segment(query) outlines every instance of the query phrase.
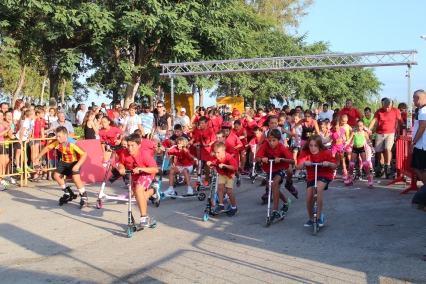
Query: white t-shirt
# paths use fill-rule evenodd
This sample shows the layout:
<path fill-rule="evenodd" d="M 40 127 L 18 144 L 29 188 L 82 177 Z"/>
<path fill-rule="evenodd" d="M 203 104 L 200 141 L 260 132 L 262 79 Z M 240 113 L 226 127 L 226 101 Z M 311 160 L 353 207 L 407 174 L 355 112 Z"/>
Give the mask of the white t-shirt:
<path fill-rule="evenodd" d="M 319 119 L 320 121 L 324 121 L 327 117 L 331 123 L 332 120 L 334 111 L 333 110 L 329 110 L 326 112 L 323 111 L 319 113 Z"/>
<path fill-rule="evenodd" d="M 78 126 L 82 126 L 81 125 L 84 119 L 86 112 L 87 111 L 82 112 L 84 111 L 79 110 L 76 115 L 76 122 Z"/>
<path fill-rule="evenodd" d="M 185 115 L 183 118 L 180 114 L 178 117 L 177 115 L 175 122 L 174 120 L 174 125 L 178 124 L 182 125 L 182 127 L 186 126 L 187 125 L 189 126 L 190 125 L 190 121 L 189 117 Z"/>
<path fill-rule="evenodd" d="M 137 115 L 133 115 L 135 116 L 127 116 L 125 121 L 124 124 L 125 126 L 126 124 L 125 130 L 126 134 L 132 134 L 137 128 L 138 130 L 138 125 L 142 125 L 141 117 Z"/>
<path fill-rule="evenodd" d="M 31 134 L 33 129 L 33 122 L 31 122 L 27 117 L 26 119 L 21 121 L 20 125 L 20 129 L 17 134 L 17 138 L 19 139 L 21 134 L 20 134 L 22 129 L 25 128 L 23 133 L 22 140 L 23 142 L 26 141 Z"/>
<path fill-rule="evenodd" d="M 17 110 L 14 110 L 13 113 L 13 120 L 19 121 L 21 118 L 21 112 Z"/>
<path fill-rule="evenodd" d="M 412 135 L 413 139 L 414 138 L 419 127 L 419 121 L 426 121 L 426 107 L 422 107 L 421 109 L 420 107 L 418 114 L 417 119 L 414 119 L 414 125 Z M 424 133 L 422 137 L 417 141 L 415 147 L 419 149 L 422 149 L 426 151 L 426 133 Z"/>

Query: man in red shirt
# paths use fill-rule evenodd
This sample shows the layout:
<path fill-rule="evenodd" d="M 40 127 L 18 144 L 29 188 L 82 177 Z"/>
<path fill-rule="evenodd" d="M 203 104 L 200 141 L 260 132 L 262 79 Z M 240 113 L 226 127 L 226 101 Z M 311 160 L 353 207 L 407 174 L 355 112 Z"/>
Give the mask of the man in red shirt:
<path fill-rule="evenodd" d="M 127 151 L 125 151 L 120 155 L 118 169 L 121 175 L 125 175 L 127 170 L 133 170 L 132 179 L 132 188 L 140 210 L 140 227 L 149 227 L 149 218 L 147 215 L 147 199 L 152 196 L 154 198 L 154 202 L 158 202 L 160 197 L 155 186 L 151 187 L 150 186 L 158 170 L 157 165 L 152 155 L 141 149 L 140 150 L 141 143 L 141 139 L 140 135 L 134 133 L 126 137 L 127 145 Z"/>
<path fill-rule="evenodd" d="M 339 119 L 342 115 L 346 114 L 348 117 L 348 122 L 347 122 L 349 126 L 354 127 L 356 126 L 356 122 L 357 120 L 362 118 L 361 114 L 358 109 L 357 109 L 353 107 L 353 103 L 351 99 L 347 99 L 346 102 L 345 108 L 343 108 L 338 114 Z"/>
<path fill-rule="evenodd" d="M 399 126 L 404 124 L 403 123 L 400 113 L 398 109 L 392 107 L 392 100 L 385 98 L 382 103 L 383 107 L 377 110 L 374 115 L 374 119 L 373 119 L 368 127 L 370 131 L 375 127 L 376 131 L 375 147 L 376 153 L 376 157 L 380 162 L 380 170 L 378 173 L 379 177 L 385 174 L 387 179 L 389 178 L 390 172 L 390 163 L 392 159 L 392 148 L 394 143 L 395 133 L 398 133 Z"/>
<path fill-rule="evenodd" d="M 212 129 L 207 127 L 208 119 L 203 115 L 199 120 L 199 128 L 191 142 L 195 147 L 200 146 L 201 148 L 201 161 L 206 162 L 210 160 L 211 146 L 215 141 L 216 139 L 215 133 Z M 205 163 L 205 176 L 204 187 L 209 185 L 210 172 L 210 168 Z"/>

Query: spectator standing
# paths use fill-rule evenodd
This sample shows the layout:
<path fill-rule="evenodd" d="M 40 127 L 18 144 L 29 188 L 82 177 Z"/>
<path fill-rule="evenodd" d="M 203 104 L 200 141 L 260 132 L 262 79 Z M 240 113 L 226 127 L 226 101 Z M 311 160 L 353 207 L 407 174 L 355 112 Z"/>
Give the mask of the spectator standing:
<path fill-rule="evenodd" d="M 96 139 L 96 135 L 100 134 L 97 126 L 94 121 L 95 117 L 95 112 L 92 110 L 88 110 L 90 111 L 87 111 L 82 124 L 82 127 L 84 131 L 84 138 L 85 140 L 90 139 Z"/>
<path fill-rule="evenodd" d="M 327 104 L 323 104 L 323 109 L 319 114 L 319 120 L 321 121 L 325 121 L 323 120 L 328 119 L 330 121 L 334 120 L 333 119 L 333 115 L 334 111 L 329 109 L 329 105 Z"/>
<path fill-rule="evenodd" d="M 80 110 L 76 113 L 76 122 L 77 126 L 81 126 L 83 122 L 86 112 L 86 108 L 85 104 L 81 104 L 80 106 Z"/>
<path fill-rule="evenodd" d="M 143 129 L 144 129 L 145 137 L 143 138 L 147 138 L 146 135 L 147 136 L 151 133 L 152 133 L 154 121 L 154 115 L 150 110 L 150 106 L 146 104 L 144 105 L 143 106 L 143 111 L 140 115 Z"/>
<path fill-rule="evenodd" d="M 426 135 L 425 131 L 426 127 L 426 92 L 423 90 L 418 90 L 414 92 L 413 99 L 416 109 L 413 116 L 413 122 L 412 143 L 409 150 L 413 154 L 410 165 L 416 174 L 419 180 L 426 184 Z"/>
<path fill-rule="evenodd" d="M 19 125 L 19 121 L 21 120 L 21 116 L 22 116 L 21 110 L 24 105 L 24 103 L 22 99 L 17 99 L 15 102 L 15 104 L 13 112 L 13 122 L 15 125 Z"/>
<path fill-rule="evenodd" d="M 358 109 L 357 109 L 353 107 L 353 103 L 351 99 L 347 99 L 346 102 L 345 107 L 339 112 L 338 117 L 340 117 L 344 115 L 345 113 L 348 117 L 348 125 L 352 127 L 352 128 L 356 126 L 356 122 L 357 120 L 362 118 L 361 114 Z"/>
<path fill-rule="evenodd" d="M 5 114 L 9 109 L 9 104 L 6 102 L 2 102 L 0 108 L 2 113 Z"/>
<path fill-rule="evenodd" d="M 155 138 L 159 139 L 162 143 L 166 138 L 166 134 L 167 130 L 172 130 L 171 122 L 171 118 L 169 114 L 166 111 L 164 106 L 164 102 L 160 101 L 157 104 L 157 112 L 154 116 L 154 138 Z"/>
<path fill-rule="evenodd" d="M 68 135 L 72 137 L 74 136 L 74 129 L 71 123 L 65 119 L 65 113 L 63 112 L 58 112 L 57 117 L 58 117 L 57 121 L 56 121 L 52 123 L 50 128 L 45 131 L 48 133 L 55 133 L 56 128 L 60 126 L 64 126 L 67 130 L 68 131 Z"/>
<path fill-rule="evenodd" d="M 389 178 L 390 172 L 390 163 L 392 159 L 392 148 L 394 143 L 395 133 L 397 133 L 399 126 L 403 124 L 402 119 L 400 113 L 398 109 L 392 107 L 392 104 L 390 100 L 386 98 L 383 102 L 383 107 L 379 109 L 375 112 L 373 120 L 368 127 L 370 131 L 375 128 L 376 130 L 376 139 L 375 143 L 376 157 L 380 162 L 380 170 L 378 173 L 379 177 L 385 174 L 387 179 Z"/>
<path fill-rule="evenodd" d="M 190 121 L 189 117 L 186 114 L 186 110 L 185 108 L 181 108 L 181 113 L 178 117 L 177 115 L 175 122 L 174 120 L 175 125 L 178 124 L 182 125 L 183 129 L 184 133 L 185 132 L 189 131 Z"/>
<path fill-rule="evenodd" d="M 129 106 L 129 116 L 126 117 L 124 125 L 126 134 L 129 135 L 133 133 L 136 129 L 140 129 L 142 133 L 142 137 L 143 136 L 145 135 L 144 130 L 142 126 L 142 122 L 141 117 L 136 114 L 137 108 L 137 104 L 132 102 Z"/>

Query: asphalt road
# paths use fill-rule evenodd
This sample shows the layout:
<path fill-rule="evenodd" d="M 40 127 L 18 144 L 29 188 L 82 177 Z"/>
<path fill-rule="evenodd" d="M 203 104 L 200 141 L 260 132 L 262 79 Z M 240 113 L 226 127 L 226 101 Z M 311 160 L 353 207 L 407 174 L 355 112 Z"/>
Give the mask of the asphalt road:
<path fill-rule="evenodd" d="M 305 206 L 305 183 L 295 182 L 300 194 L 298 200 L 292 198 L 292 204 L 284 221 L 265 227 L 266 205 L 261 205 L 260 197 L 264 191 L 260 185 L 260 179 L 253 185 L 245 178 L 241 187 L 234 187 L 239 213 L 234 218 L 223 215 L 205 221 L 201 220 L 207 201 L 199 201 L 195 198 L 182 200 L 165 199 L 157 209 L 151 203 L 147 212 L 158 220 L 157 228 L 144 230 L 134 234 L 132 238 L 125 236 L 127 204 L 111 201 L 105 202 L 102 209 L 96 209 L 96 196 L 101 184 L 88 185 L 89 207 L 80 211 L 77 201 L 58 207 L 58 199 L 62 194 L 56 185 L 51 182 L 38 183 L 37 187 L 13 188 L 0 193 L 0 283 L 216 283 L 220 282 L 235 283 L 426 283 L 426 262 L 421 260 L 421 255 L 426 252 L 426 215 L 422 212 L 412 209 L 410 205 L 413 194 L 399 195 L 403 185 L 387 187 L 383 179 L 377 180 L 374 189 L 368 188 L 365 181 L 356 181 L 353 187 L 346 188 L 340 180 L 333 181 L 330 189 L 324 195 L 324 213 L 327 219 L 324 228 L 314 237 L 312 229 L 303 227 L 308 218 Z M 107 194 L 119 194 L 127 192 L 121 180 L 106 188 Z M 186 191 L 185 186 L 176 188 L 181 194 Z M 140 218 L 137 211 L 134 218 Z M 164 181 L 163 190 L 167 187 Z"/>

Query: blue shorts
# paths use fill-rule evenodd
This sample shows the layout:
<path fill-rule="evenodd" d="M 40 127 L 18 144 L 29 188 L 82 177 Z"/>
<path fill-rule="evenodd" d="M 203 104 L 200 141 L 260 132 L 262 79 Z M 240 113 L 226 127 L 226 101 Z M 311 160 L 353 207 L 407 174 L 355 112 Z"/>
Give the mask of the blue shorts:
<path fill-rule="evenodd" d="M 320 181 L 326 183 L 326 186 L 324 190 L 327 190 L 330 182 L 332 181 L 327 178 L 323 177 L 317 177 L 317 181 Z M 315 180 L 314 180 L 307 182 L 307 188 L 312 187 L 315 185 Z"/>
<path fill-rule="evenodd" d="M 281 178 L 280 183 L 279 181 L 280 186 L 283 182 L 285 178 L 285 174 L 286 174 L 284 170 L 280 169 L 280 170 L 273 172 L 272 173 L 272 181 L 276 175 L 279 175 Z M 269 173 L 267 173 L 267 177 L 269 178 Z"/>

